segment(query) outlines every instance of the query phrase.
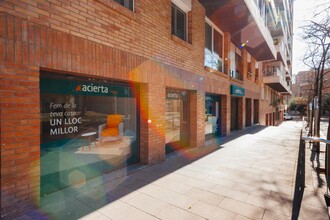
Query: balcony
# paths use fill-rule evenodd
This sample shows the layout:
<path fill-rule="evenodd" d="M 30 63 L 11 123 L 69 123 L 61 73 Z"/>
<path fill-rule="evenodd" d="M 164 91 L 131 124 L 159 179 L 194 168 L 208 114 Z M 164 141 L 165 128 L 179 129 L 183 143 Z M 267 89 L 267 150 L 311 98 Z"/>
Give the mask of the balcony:
<path fill-rule="evenodd" d="M 278 61 L 282 61 L 286 68 L 287 68 L 287 56 L 285 45 L 285 41 L 283 37 L 276 37 L 278 38 L 274 38 L 274 43 L 277 53 L 277 59 Z"/>
<path fill-rule="evenodd" d="M 242 81 L 243 79 L 243 77 L 240 71 L 239 70 L 233 71 L 235 70 L 231 70 L 230 73 L 230 77 L 234 79 L 236 79 Z"/>
<path fill-rule="evenodd" d="M 258 61 L 271 60 L 276 58 L 276 50 L 273 44 L 273 40 L 269 31 L 265 24 L 265 22 L 260 13 L 259 9 L 254 0 L 237 0 L 233 1 L 223 0 L 199 0 L 204 7 L 205 8 L 207 17 L 217 26 L 223 31 L 231 33 L 231 40 L 237 47 L 241 48 L 243 44 L 247 51 Z"/>
<path fill-rule="evenodd" d="M 273 66 L 264 68 L 263 75 L 263 82 L 276 91 L 281 93 L 284 95 L 290 95 L 291 93 L 290 85 L 290 81 L 287 81 L 285 77 L 285 71 L 283 66 L 277 65 L 279 66 Z"/>
<path fill-rule="evenodd" d="M 287 71 L 285 77 L 286 75 L 286 80 L 292 81 L 292 70 L 291 69 L 287 69 L 289 70 Z"/>

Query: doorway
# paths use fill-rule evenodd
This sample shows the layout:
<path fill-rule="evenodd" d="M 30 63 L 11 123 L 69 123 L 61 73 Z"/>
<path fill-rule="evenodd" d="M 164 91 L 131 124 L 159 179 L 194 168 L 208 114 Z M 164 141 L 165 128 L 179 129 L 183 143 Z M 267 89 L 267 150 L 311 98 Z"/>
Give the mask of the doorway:
<path fill-rule="evenodd" d="M 189 92 L 182 90 L 170 89 L 166 89 L 166 110 L 165 114 L 166 122 L 166 127 L 165 138 L 166 148 L 165 147 L 166 154 L 183 148 L 189 146 L 189 135 L 190 131 L 189 126 Z"/>
<path fill-rule="evenodd" d="M 206 139 L 209 139 L 213 137 L 220 136 L 221 134 L 221 96 L 206 94 L 205 99 L 205 135 Z"/>

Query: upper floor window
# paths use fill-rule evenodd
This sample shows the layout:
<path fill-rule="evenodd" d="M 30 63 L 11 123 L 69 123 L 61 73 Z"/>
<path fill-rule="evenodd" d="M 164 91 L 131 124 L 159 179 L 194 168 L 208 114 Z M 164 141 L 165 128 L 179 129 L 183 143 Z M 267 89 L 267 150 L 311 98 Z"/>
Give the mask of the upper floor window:
<path fill-rule="evenodd" d="M 127 8 L 132 11 L 134 10 L 134 0 L 115 0 L 116 2 Z"/>
<path fill-rule="evenodd" d="M 242 60 L 241 55 L 236 52 L 235 55 L 235 63 L 236 71 L 234 75 L 233 74 L 232 78 L 240 79 L 238 80 L 243 80 L 242 67 Z"/>
<path fill-rule="evenodd" d="M 223 72 L 223 35 L 220 31 L 215 29 L 209 22 L 205 22 L 205 56 L 204 65 L 213 69 L 215 69 L 221 72 Z"/>
<path fill-rule="evenodd" d="M 171 14 L 171 18 L 172 34 L 180 38 L 185 41 L 187 40 L 187 13 L 185 12 L 176 5 L 173 3 L 172 2 Z"/>

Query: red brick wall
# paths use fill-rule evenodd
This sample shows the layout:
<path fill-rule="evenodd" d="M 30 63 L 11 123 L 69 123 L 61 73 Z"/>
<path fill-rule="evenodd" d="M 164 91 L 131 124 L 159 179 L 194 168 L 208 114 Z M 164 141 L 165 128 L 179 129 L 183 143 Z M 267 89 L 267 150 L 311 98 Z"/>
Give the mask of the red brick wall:
<path fill-rule="evenodd" d="M 9 219 L 31 208 L 38 206 L 39 195 L 40 159 L 40 122 L 39 77 L 40 69 L 48 70 L 57 74 L 65 73 L 127 81 L 140 84 L 139 108 L 140 112 L 140 157 L 142 163 L 153 163 L 164 159 L 165 131 L 165 91 L 167 87 L 183 89 L 191 91 L 191 134 L 194 138 L 191 142 L 191 146 L 204 146 L 204 130 L 205 92 L 224 95 L 222 102 L 224 113 L 222 128 L 223 132 L 229 134 L 230 128 L 230 100 L 229 88 L 230 82 L 228 74 L 207 72 L 204 67 L 204 9 L 197 0 L 192 0 L 192 10 L 189 16 L 189 24 L 191 44 L 183 41 L 171 35 L 170 0 L 159 0 L 156 5 L 153 0 L 136 0 L 136 9 L 134 13 L 109 0 L 107 5 L 102 4 L 103 0 L 59 1 L 44 0 L 34 1 L 12 0 L 2 0 L 0 4 L 0 69 L 1 153 L 1 213 L 3 219 Z M 230 37 L 225 32 L 225 57 L 228 52 Z M 256 85 L 244 82 L 243 86 L 250 86 L 252 90 Z M 151 118 L 151 123 L 146 122 Z"/>
<path fill-rule="evenodd" d="M 193 5 L 191 29 L 197 30 L 192 36 L 193 45 L 171 37 L 169 11 L 164 14 L 153 12 L 144 18 L 142 14 L 130 18 L 110 9 L 104 9 L 93 1 L 31 2 L 27 10 L 27 4 L 21 1 L 0 1 L 0 69 L 1 87 L 0 91 L 1 129 L 1 205 L 1 214 L 3 219 L 10 219 L 38 206 L 39 195 L 40 161 L 40 125 L 39 74 L 40 68 L 52 71 L 56 74 L 66 73 L 109 78 L 141 83 L 140 99 L 141 153 L 140 157 L 142 163 L 154 163 L 165 159 L 165 87 L 173 87 L 190 90 L 203 89 L 201 77 L 190 71 L 203 73 L 203 31 L 197 31 L 204 27 L 204 10 L 196 0 Z M 194 146 L 203 146 L 205 136 L 201 134 L 200 124 L 199 120 L 192 120 L 195 137 Z M 196 101 L 197 110 L 195 116 L 204 111 L 203 92 L 199 92 Z M 137 2 L 148 11 L 150 6 L 161 7 L 156 4 L 149 4 L 143 5 L 146 1 Z M 164 1 L 161 6 L 170 7 L 170 2 Z M 116 25 L 129 26 L 131 29 L 117 27 Z M 138 24 L 135 19 L 139 19 L 143 24 Z M 159 25 L 154 25 L 155 20 L 159 21 Z M 168 64 L 180 66 L 180 70 L 176 67 Z M 152 21 L 153 28 L 149 27 Z M 151 123 L 146 122 L 151 118 Z M 127 31 L 133 31 L 130 35 Z M 161 19 L 154 16 L 161 16 Z"/>
<path fill-rule="evenodd" d="M 4 12 L 53 30 L 58 30 L 59 32 L 51 31 L 52 37 L 55 44 L 60 43 L 60 32 L 78 37 L 82 39 L 87 39 L 93 42 L 119 49 L 134 54 L 154 59 L 177 66 L 184 69 L 196 72 L 203 72 L 203 47 L 199 47 L 204 43 L 204 38 L 198 37 L 204 34 L 204 14 L 204 9 L 197 0 L 192 0 L 192 14 L 191 18 L 192 44 L 179 40 L 171 35 L 171 2 L 167 0 L 159 0 L 156 5 L 153 0 L 136 0 L 134 13 L 111 0 L 105 1 L 86 0 L 78 1 L 52 1 L 48 0 L 38 1 L 32 1 L 8 0 L 0 1 L 0 9 Z M 105 5 L 99 2 L 111 2 Z M 64 47 L 69 45 L 61 45 Z"/>
<path fill-rule="evenodd" d="M 0 72 L 0 84 L 1 134 L 1 219 L 9 219 L 33 208 L 36 207 L 39 196 L 40 154 L 40 124 L 39 120 L 40 116 L 39 97 L 39 80 L 39 72 L 37 67 L 20 64 L 16 64 L 12 57 L 6 56 L 5 61 L 2 58 Z M 12 207 L 18 204 L 22 204 L 19 211 Z M 28 54 L 25 54 L 25 59 L 29 58 Z M 4 68 L 3 64 L 7 65 Z"/>
<path fill-rule="evenodd" d="M 205 142 L 205 116 L 204 118 L 205 112 L 205 93 L 200 91 L 196 91 L 198 92 L 191 92 L 190 95 L 190 110 L 191 108 L 190 115 L 190 147 L 200 147 L 204 146 Z"/>

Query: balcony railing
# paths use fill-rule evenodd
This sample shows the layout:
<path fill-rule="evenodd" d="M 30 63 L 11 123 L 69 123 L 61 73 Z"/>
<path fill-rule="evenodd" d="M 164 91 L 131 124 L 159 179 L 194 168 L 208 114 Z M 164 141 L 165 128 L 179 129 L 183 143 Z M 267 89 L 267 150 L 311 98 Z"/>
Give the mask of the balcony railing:
<path fill-rule="evenodd" d="M 239 70 L 233 71 L 235 70 L 231 70 L 230 73 L 230 77 L 235 79 L 242 80 L 243 80 L 243 79 L 242 72 L 241 74 Z"/>

